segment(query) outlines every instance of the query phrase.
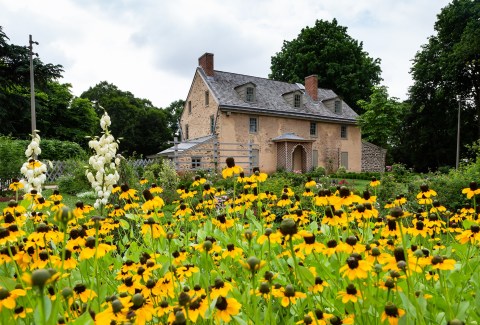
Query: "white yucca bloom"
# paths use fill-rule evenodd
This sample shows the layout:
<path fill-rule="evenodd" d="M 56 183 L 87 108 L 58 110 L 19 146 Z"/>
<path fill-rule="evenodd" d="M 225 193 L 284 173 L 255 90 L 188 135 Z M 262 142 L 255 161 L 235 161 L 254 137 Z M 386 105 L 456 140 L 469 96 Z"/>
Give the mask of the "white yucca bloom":
<path fill-rule="evenodd" d="M 24 185 L 24 191 L 29 194 L 32 190 L 36 190 L 41 195 L 42 186 L 46 179 L 47 165 L 36 159 L 41 153 L 40 142 L 41 140 L 37 130 L 35 131 L 30 142 L 25 151 L 25 154 L 27 158 L 27 162 L 24 163 L 19 171 L 24 175 L 25 179 L 21 181 Z"/>
<path fill-rule="evenodd" d="M 111 124 L 110 116 L 105 112 L 100 120 L 100 125 L 103 131 L 104 131 L 102 136 L 89 141 L 89 147 L 93 149 L 95 154 L 90 157 L 89 162 L 90 167 L 86 172 L 86 176 L 95 192 L 97 199 L 94 205 L 95 209 L 102 209 L 107 203 L 114 185 L 118 183 L 120 177 L 116 169 L 120 165 L 120 160 L 111 161 L 115 157 L 118 145 L 114 138 L 109 132 L 108 128 Z"/>

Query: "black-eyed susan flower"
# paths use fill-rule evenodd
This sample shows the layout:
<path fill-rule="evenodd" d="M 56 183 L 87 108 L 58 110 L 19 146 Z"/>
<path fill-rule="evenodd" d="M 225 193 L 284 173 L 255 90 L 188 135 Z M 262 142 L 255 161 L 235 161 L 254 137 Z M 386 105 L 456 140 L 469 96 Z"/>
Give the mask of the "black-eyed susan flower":
<path fill-rule="evenodd" d="M 11 310 L 15 308 L 17 304 L 16 300 L 17 298 L 22 296 L 26 296 L 26 291 L 22 289 L 15 289 L 10 291 L 5 288 L 0 286 L 0 312 L 5 313 L 1 311 L 4 308 Z"/>
<path fill-rule="evenodd" d="M 417 200 L 420 205 L 432 204 L 433 200 L 431 198 L 437 196 L 437 192 L 431 189 L 428 188 L 430 187 L 426 184 L 422 184 L 420 187 L 420 192 L 416 195 Z"/>
<path fill-rule="evenodd" d="M 314 279 L 314 284 L 310 287 L 308 288 L 309 292 L 315 293 L 319 293 L 323 292 L 325 288 L 329 286 L 330 285 L 319 276 L 316 276 Z"/>
<path fill-rule="evenodd" d="M 148 234 L 154 238 L 166 237 L 166 233 L 162 226 L 156 222 L 155 221 L 154 219 L 150 217 L 149 219 L 145 221 L 141 228 L 141 232 L 145 235 Z"/>
<path fill-rule="evenodd" d="M 277 290 L 272 291 L 272 293 L 275 297 L 280 298 L 280 302 L 283 307 L 287 307 L 291 304 L 296 304 L 298 298 L 302 299 L 307 297 L 306 293 L 300 292 L 295 290 L 293 286 L 289 284 L 284 287 L 282 287 Z"/>
<path fill-rule="evenodd" d="M 462 191 L 463 194 L 466 194 L 467 198 L 470 199 L 476 195 L 480 194 L 480 189 L 478 186 L 477 182 L 474 181 L 470 182 L 470 183 L 468 188 L 464 188 Z"/>
<path fill-rule="evenodd" d="M 470 226 L 470 229 L 465 230 L 461 233 L 456 236 L 455 239 L 462 244 L 469 242 L 472 244 L 476 244 L 476 243 L 480 242 L 480 226 L 476 224 Z"/>
<path fill-rule="evenodd" d="M 235 165 L 235 161 L 234 158 L 230 157 L 226 159 L 226 165 L 227 165 L 222 171 L 222 177 L 225 179 L 241 173 L 243 171 L 242 167 Z"/>
<path fill-rule="evenodd" d="M 148 184 L 149 180 L 146 178 L 145 177 L 141 177 L 139 181 L 140 184 L 143 185 Z"/>
<path fill-rule="evenodd" d="M 194 181 L 191 186 L 193 187 L 197 187 L 206 183 L 206 179 L 202 177 L 197 175 L 196 177 L 195 175 Z"/>
<path fill-rule="evenodd" d="M 206 298 L 207 297 L 204 293 L 192 299 L 188 305 L 188 318 L 194 323 L 196 323 L 199 317 L 200 317 L 204 319 L 206 317 L 206 313 L 208 309 L 208 302 Z"/>
<path fill-rule="evenodd" d="M 456 261 L 453 259 L 449 259 L 444 257 L 440 255 L 436 255 L 431 257 L 430 261 L 432 268 L 432 269 L 443 270 L 453 270 L 455 266 Z"/>
<path fill-rule="evenodd" d="M 227 244 L 226 248 L 223 252 L 222 254 L 222 258 L 226 258 L 229 257 L 233 259 L 243 256 L 243 251 L 241 248 L 237 247 L 233 244 Z"/>
<path fill-rule="evenodd" d="M 128 200 L 129 199 L 134 200 L 138 199 L 137 194 L 136 196 L 137 190 L 129 188 L 130 187 L 126 184 L 123 184 L 120 186 L 121 192 L 119 196 L 120 199 Z"/>
<path fill-rule="evenodd" d="M 303 251 L 306 255 L 309 255 L 313 253 L 311 252 L 319 253 L 323 251 L 325 247 L 325 245 L 316 241 L 316 237 L 313 233 L 306 231 L 300 231 L 299 233 L 301 234 L 304 240 L 302 243 L 295 245 L 295 249 L 299 249 Z"/>
<path fill-rule="evenodd" d="M 347 284 L 346 291 L 342 291 L 338 292 L 338 296 L 342 298 L 342 303 L 346 304 L 350 301 L 354 303 L 356 303 L 361 296 L 360 292 L 358 291 L 353 283 Z"/>
<path fill-rule="evenodd" d="M 405 315 L 405 311 L 401 309 L 399 309 L 396 305 L 391 302 L 387 302 L 386 306 L 385 304 L 384 312 L 382 313 L 381 320 L 383 322 L 387 321 L 389 325 L 398 325 L 398 322 L 400 318 L 404 315 Z"/>
<path fill-rule="evenodd" d="M 134 313 L 135 320 L 135 324 L 143 325 L 152 320 L 154 315 L 156 315 L 155 309 L 153 303 L 149 297 L 144 297 L 141 293 L 137 293 L 132 296 L 131 300 L 132 304 L 130 308 L 130 312 L 127 317 L 131 317 L 130 313 Z"/>
<path fill-rule="evenodd" d="M 226 323 L 230 322 L 232 320 L 232 316 L 239 314 L 242 305 L 234 298 L 227 298 L 223 296 L 219 296 L 216 301 L 215 306 L 215 318 L 219 321 L 221 320 Z"/>
<path fill-rule="evenodd" d="M 24 184 L 16 178 L 13 178 L 11 183 L 9 185 L 9 190 L 13 191 L 17 191 L 24 188 Z"/>
<path fill-rule="evenodd" d="M 305 187 L 308 188 L 312 188 L 316 186 L 316 184 L 315 180 L 313 180 L 309 175 L 307 178 L 307 182 L 305 183 Z"/>
<path fill-rule="evenodd" d="M 213 285 L 210 290 L 210 295 L 211 299 L 214 299 L 218 297 L 223 296 L 223 297 L 227 296 L 230 291 L 232 291 L 233 287 L 231 283 L 223 281 L 222 279 L 218 278 L 216 278 Z"/>
<path fill-rule="evenodd" d="M 373 268 L 367 261 L 361 259 L 360 255 L 356 254 L 347 258 L 346 262 L 347 264 L 343 266 L 339 270 L 343 277 L 347 277 L 351 281 L 356 279 L 360 279 L 367 278 L 370 270 Z"/>
<path fill-rule="evenodd" d="M 97 296 L 96 292 L 92 290 L 87 288 L 84 284 L 81 283 L 76 285 L 73 289 L 75 299 L 78 299 L 85 303 L 91 300 Z"/>
<path fill-rule="evenodd" d="M 91 236 L 85 240 L 85 246 L 83 250 L 82 249 L 79 256 L 80 260 L 82 260 L 89 259 L 93 257 L 98 258 L 105 256 L 107 253 L 117 248 L 113 245 L 111 245 L 99 242 L 98 243 L 97 247 L 95 246 L 96 242 L 95 238 Z"/>
<path fill-rule="evenodd" d="M 380 181 L 375 178 L 377 177 L 372 177 L 371 179 L 371 183 L 370 181 L 369 186 L 374 188 L 375 187 L 379 186 L 381 183 Z"/>

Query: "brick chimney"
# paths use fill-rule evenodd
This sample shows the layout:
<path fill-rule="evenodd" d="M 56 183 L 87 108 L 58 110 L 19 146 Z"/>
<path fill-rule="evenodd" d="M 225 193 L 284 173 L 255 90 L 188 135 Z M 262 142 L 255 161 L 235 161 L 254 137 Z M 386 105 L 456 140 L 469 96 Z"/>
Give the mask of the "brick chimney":
<path fill-rule="evenodd" d="M 199 66 L 203 69 L 207 76 L 212 76 L 213 78 L 214 72 L 214 54 L 212 53 L 205 53 L 198 59 L 199 63 Z"/>
<path fill-rule="evenodd" d="M 318 99 L 318 76 L 316 75 L 311 75 L 307 77 L 305 77 L 305 85 L 306 93 L 315 101 L 319 100 Z"/>

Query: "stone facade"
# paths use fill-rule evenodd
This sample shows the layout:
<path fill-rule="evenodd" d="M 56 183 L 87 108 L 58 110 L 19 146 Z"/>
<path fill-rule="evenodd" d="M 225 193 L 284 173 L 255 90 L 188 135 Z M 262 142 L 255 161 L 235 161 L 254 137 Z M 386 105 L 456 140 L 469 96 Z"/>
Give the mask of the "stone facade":
<path fill-rule="evenodd" d="M 272 173 L 279 169 L 308 171 L 320 165 L 333 172 L 343 165 L 348 171 L 357 172 L 362 171 L 362 151 L 361 132 L 356 123 L 356 113 L 332 91 L 318 88 L 316 75 L 308 76 L 305 81 L 305 87 L 299 84 L 292 84 L 261 78 L 214 70 L 213 54 L 207 53 L 199 58 L 199 67 L 195 73 L 180 121 L 181 132 L 183 141 L 214 135 L 218 144 L 238 144 L 238 150 L 220 150 L 216 158 L 217 168 L 222 169 L 226 155 L 243 158 L 242 146 L 255 146 L 253 153 L 255 159 L 249 158 L 251 167 L 253 160 L 263 172 Z M 198 154 L 204 157 L 211 156 L 208 151 L 196 152 L 189 150 L 183 154 L 181 165 L 187 167 L 190 163 L 187 156 L 194 157 Z M 299 137 L 299 141 L 277 142 L 272 140 L 286 133 L 292 133 Z M 254 90 L 253 97 L 247 100 L 246 95 L 247 86 Z M 337 112 L 333 107 L 336 100 L 343 107 Z"/>
<path fill-rule="evenodd" d="M 362 159 L 361 172 L 385 172 L 385 166 L 386 156 L 387 150 L 368 142 L 362 141 Z"/>

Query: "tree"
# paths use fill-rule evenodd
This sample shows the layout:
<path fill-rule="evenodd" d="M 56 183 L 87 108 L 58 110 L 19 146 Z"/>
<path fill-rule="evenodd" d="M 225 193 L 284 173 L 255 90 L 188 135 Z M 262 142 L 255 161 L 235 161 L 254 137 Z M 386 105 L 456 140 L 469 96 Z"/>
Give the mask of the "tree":
<path fill-rule="evenodd" d="M 179 126 L 179 121 L 185 105 L 185 100 L 181 99 L 178 100 L 173 102 L 167 107 L 164 110 L 166 114 L 167 118 L 168 126 L 170 129 L 172 138 L 178 134 Z"/>
<path fill-rule="evenodd" d="M 0 121 L 0 134 L 9 135 L 26 138 L 31 133 L 30 102 L 30 71 L 29 48 L 22 46 L 7 44 L 9 39 L 3 31 L 0 25 Z M 63 70 L 61 65 L 45 64 L 38 58 L 33 58 L 35 90 L 40 92 L 48 89 L 49 83 L 62 77 Z"/>
<path fill-rule="evenodd" d="M 369 101 L 360 100 L 357 104 L 364 113 L 358 117 L 358 122 L 362 131 L 362 138 L 374 144 L 384 148 L 391 152 L 392 149 L 398 147 L 398 136 L 401 125 L 406 109 L 406 104 L 401 102 L 395 97 L 389 97 L 387 86 L 374 86 Z"/>
<path fill-rule="evenodd" d="M 169 146 L 168 141 L 171 140 L 171 134 L 167 124 L 167 118 L 163 110 L 154 107 L 149 100 L 136 98 L 131 92 L 121 90 L 116 86 L 105 81 L 103 81 L 93 87 L 82 93 L 80 97 L 95 103 L 94 106 L 98 115 L 103 114 L 103 110 L 106 110 L 110 116 L 112 122 L 111 131 L 115 138 L 120 139 L 120 152 L 127 155 L 137 154 L 148 155 L 156 153 Z"/>
<path fill-rule="evenodd" d="M 433 169 L 445 165 L 454 166 L 456 153 L 457 116 L 459 103 L 456 97 L 461 96 L 461 147 L 471 143 L 480 137 L 480 38 L 480 2 L 468 0 L 454 0 L 451 4 L 447 5 L 438 16 L 435 25 L 436 34 L 430 37 L 428 41 L 415 56 L 411 71 L 414 82 L 409 91 L 409 100 L 411 104 L 411 109 L 406 116 L 401 134 L 402 146 L 399 152 L 404 158 L 406 163 L 414 166 L 419 170 Z"/>
<path fill-rule="evenodd" d="M 373 59 L 363 49 L 363 43 L 355 40 L 348 35 L 346 27 L 338 25 L 337 20 L 333 18 L 332 22 L 317 20 L 314 27 L 308 27 L 303 28 L 297 38 L 291 41 L 284 41 L 281 51 L 271 58 L 271 73 L 269 77 L 273 79 L 293 83 L 303 83 L 306 76 L 317 74 L 319 87 L 332 89 L 340 96 L 356 111 L 361 112 L 356 103 L 360 100 L 368 100 L 371 93 L 372 86 L 377 85 L 381 80 L 380 59 Z"/>

